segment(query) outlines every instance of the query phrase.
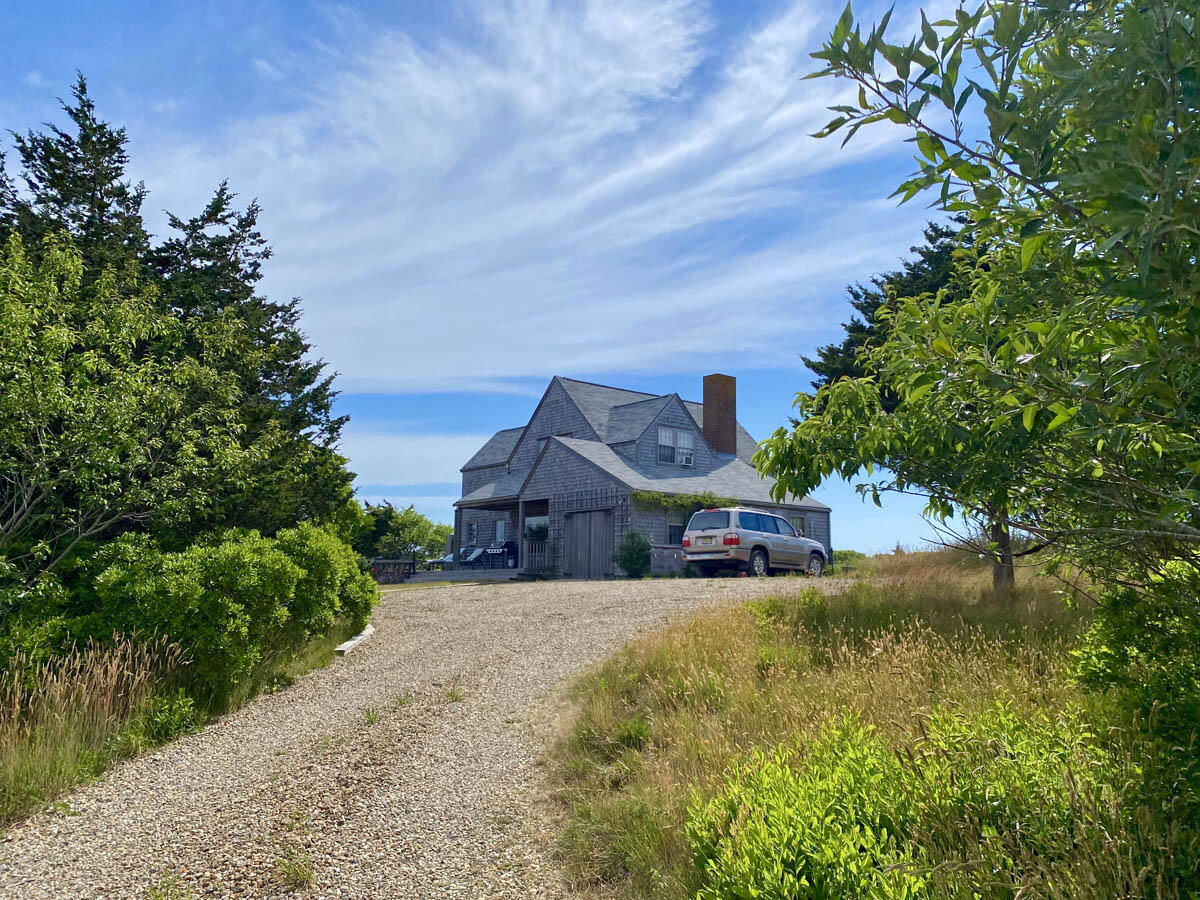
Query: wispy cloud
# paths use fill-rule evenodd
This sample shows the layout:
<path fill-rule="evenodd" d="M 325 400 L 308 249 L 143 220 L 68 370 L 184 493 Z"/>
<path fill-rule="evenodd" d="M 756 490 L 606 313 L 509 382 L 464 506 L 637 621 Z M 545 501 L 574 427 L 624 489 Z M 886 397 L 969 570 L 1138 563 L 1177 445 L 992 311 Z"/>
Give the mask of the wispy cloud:
<path fill-rule="evenodd" d="M 32 88 L 41 88 L 45 86 L 47 82 L 44 76 L 40 71 L 33 70 L 26 73 L 21 80 L 24 84 Z"/>
<path fill-rule="evenodd" d="M 896 139 L 885 131 L 867 134 L 848 151 L 810 138 L 843 88 L 824 81 L 801 81 L 830 12 L 816 0 L 788 5 L 737 34 L 722 28 L 702 0 L 477 0 L 461 4 L 451 29 L 432 38 L 379 29 L 356 14 L 335 9 L 306 81 L 287 79 L 291 112 L 234 119 L 216 133 L 142 158 L 157 204 L 185 209 L 201 202 L 196 188 L 226 178 L 265 205 L 264 227 L 277 248 L 267 287 L 273 293 L 305 297 L 306 328 L 349 390 L 416 391 L 502 389 L 510 379 L 556 372 L 652 371 L 754 356 L 760 364 L 793 357 L 814 325 L 826 320 L 837 285 L 885 263 L 910 240 L 917 213 L 886 221 L 853 169 Z M 277 67 L 255 59 L 265 77 Z"/>
<path fill-rule="evenodd" d="M 283 79 L 283 73 L 274 65 L 265 59 L 259 58 L 254 58 L 252 62 L 255 70 L 260 76 L 269 80 L 277 81 Z"/>

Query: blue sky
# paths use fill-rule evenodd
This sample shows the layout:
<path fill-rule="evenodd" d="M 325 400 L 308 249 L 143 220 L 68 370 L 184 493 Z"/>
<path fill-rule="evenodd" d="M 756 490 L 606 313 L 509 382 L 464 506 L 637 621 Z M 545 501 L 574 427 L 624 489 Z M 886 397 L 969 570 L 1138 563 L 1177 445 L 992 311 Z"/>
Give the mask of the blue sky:
<path fill-rule="evenodd" d="M 102 114 L 130 131 L 133 175 L 149 187 L 148 219 L 160 231 L 166 210 L 190 215 L 221 180 L 264 206 L 261 225 L 276 249 L 264 287 L 272 297 L 302 296 L 306 331 L 340 377 L 342 409 L 353 416 L 343 443 L 363 497 L 387 497 L 449 522 L 459 466 L 493 431 L 523 423 L 553 374 L 699 399 L 702 374 L 719 370 L 739 377 L 739 417 L 757 438 L 786 423 L 793 395 L 812 379 L 799 357 L 834 339 L 849 312 L 842 286 L 893 266 L 918 237 L 929 210 L 885 199 L 911 166 L 911 153 L 895 129 L 866 130 L 846 149 L 810 137 L 849 88 L 826 80 L 801 81 L 841 6 L 790 0 L 412 0 L 343 4 L 277 0 L 52 2 L 1 9 L 0 126 L 19 131 L 51 119 L 77 68 L 86 74 Z M 834 507 L 834 545 L 873 550 L 916 544 L 931 533 L 914 499 L 888 498 L 882 510 L 861 502 L 851 486 L 836 481 L 814 494 Z"/>

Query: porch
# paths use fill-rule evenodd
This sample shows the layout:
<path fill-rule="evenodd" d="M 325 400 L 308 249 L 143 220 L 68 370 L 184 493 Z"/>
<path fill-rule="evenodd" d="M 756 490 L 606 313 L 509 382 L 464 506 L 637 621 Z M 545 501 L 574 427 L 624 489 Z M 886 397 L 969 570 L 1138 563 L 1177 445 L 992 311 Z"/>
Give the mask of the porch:
<path fill-rule="evenodd" d="M 549 549 L 549 499 L 526 501 L 506 498 L 502 500 L 458 504 L 456 509 L 453 552 L 455 561 L 450 568 L 456 572 L 477 573 L 482 577 L 493 577 L 503 572 L 513 575 L 541 576 L 545 574 L 552 561 Z"/>

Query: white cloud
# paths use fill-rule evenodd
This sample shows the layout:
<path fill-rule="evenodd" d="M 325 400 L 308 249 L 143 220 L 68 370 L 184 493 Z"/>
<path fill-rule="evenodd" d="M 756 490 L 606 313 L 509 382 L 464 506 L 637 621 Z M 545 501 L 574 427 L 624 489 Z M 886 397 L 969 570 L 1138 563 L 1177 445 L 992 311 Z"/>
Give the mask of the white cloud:
<path fill-rule="evenodd" d="M 200 191 L 223 179 L 264 205 L 263 227 L 277 249 L 265 287 L 276 295 L 305 297 L 305 326 L 348 390 L 420 391 L 503 387 L 507 378 L 561 373 L 675 369 L 698 360 L 795 358 L 813 327 L 824 324 L 839 285 L 890 262 L 911 240 L 920 212 L 881 216 L 870 194 L 856 195 L 845 164 L 895 146 L 892 132 L 868 130 L 846 151 L 810 138 L 845 87 L 822 81 L 801 81 L 831 12 L 816 0 L 792 4 L 741 34 L 722 33 L 702 0 L 463 0 L 461 32 L 419 42 L 403 32 L 376 29 L 356 14 L 334 12 L 321 52 L 311 54 L 307 83 L 292 84 L 294 112 L 236 119 L 217 133 L 147 155 L 140 174 L 156 191 L 153 206 L 185 211 L 202 202 Z M 265 76 L 278 70 L 264 60 L 253 61 Z"/>
<path fill-rule="evenodd" d="M 46 79 L 40 71 L 34 70 L 25 74 L 21 79 L 24 84 L 32 88 L 40 88 L 46 85 Z"/>

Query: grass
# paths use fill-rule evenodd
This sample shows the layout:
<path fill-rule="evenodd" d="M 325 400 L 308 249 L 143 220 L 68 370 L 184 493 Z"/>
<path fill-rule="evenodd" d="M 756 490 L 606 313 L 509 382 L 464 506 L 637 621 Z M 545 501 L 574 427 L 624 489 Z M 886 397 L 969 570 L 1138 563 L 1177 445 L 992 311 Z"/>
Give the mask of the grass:
<path fill-rule="evenodd" d="M 31 666 L 18 654 L 0 674 L 0 827 L 42 809 L 76 785 L 99 776 L 114 763 L 160 745 L 200 726 L 207 716 L 236 708 L 260 692 L 281 690 L 307 672 L 329 665 L 335 658 L 335 648 L 349 636 L 350 627 L 341 624 L 296 652 L 273 659 L 217 710 L 199 709 L 179 687 L 186 669 L 177 647 L 160 642 L 148 644 L 122 639 L 106 645 L 92 643 L 44 663 Z"/>
<path fill-rule="evenodd" d="M 196 896 L 194 892 L 175 877 L 168 877 L 147 889 L 144 895 L 145 900 L 193 900 Z"/>
<path fill-rule="evenodd" d="M 163 643 L 145 644 L 121 639 L 111 646 L 90 644 L 49 662 L 30 667 L 18 656 L 0 676 L 0 824 L 6 824 L 47 803 L 75 784 L 98 775 L 116 760 L 136 754 L 194 726 L 195 718 L 190 702 L 167 689 L 181 662 L 177 648 Z"/>
<path fill-rule="evenodd" d="M 1069 608 L 1052 583 L 1024 577 L 1016 597 L 993 597 L 988 569 L 951 554 L 903 554 L 904 559 L 872 562 L 872 574 L 829 598 L 815 591 L 710 612 L 629 645 L 577 682 L 573 720 L 554 753 L 554 777 L 565 820 L 560 849 L 576 887 L 628 898 L 1013 897 L 1093 898 L 1185 897 L 1199 888 L 1197 810 L 1180 789 L 1180 752 L 1156 745 L 1107 698 L 1084 693 L 1073 681 L 1071 649 L 1088 620 L 1085 612 Z"/>
<path fill-rule="evenodd" d="M 283 887 L 293 890 L 299 890 L 310 886 L 316 881 L 312 857 L 300 850 L 290 850 L 276 860 L 275 869 L 276 878 Z"/>

